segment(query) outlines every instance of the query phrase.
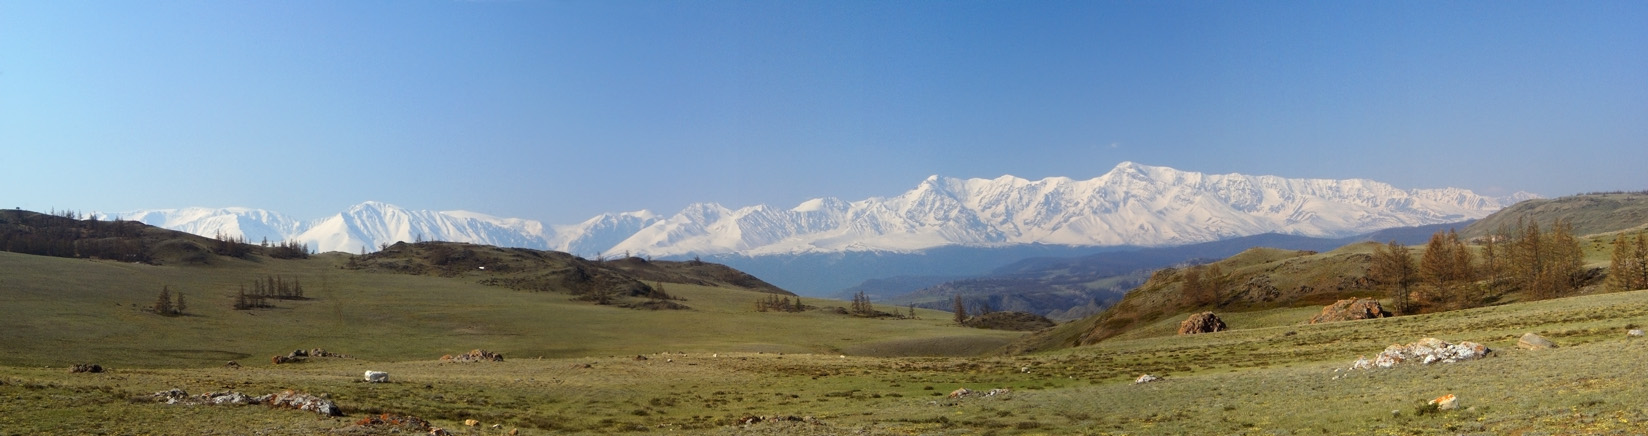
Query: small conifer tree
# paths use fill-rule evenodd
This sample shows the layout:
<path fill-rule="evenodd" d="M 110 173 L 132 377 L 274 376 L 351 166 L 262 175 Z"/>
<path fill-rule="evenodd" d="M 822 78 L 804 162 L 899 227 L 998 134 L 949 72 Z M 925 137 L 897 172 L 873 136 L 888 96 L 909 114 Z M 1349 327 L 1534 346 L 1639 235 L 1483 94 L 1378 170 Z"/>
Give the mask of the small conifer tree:
<path fill-rule="evenodd" d="M 171 295 L 168 286 L 164 286 L 153 306 L 152 310 L 157 314 L 169 316 L 173 314 L 174 308 Z"/>

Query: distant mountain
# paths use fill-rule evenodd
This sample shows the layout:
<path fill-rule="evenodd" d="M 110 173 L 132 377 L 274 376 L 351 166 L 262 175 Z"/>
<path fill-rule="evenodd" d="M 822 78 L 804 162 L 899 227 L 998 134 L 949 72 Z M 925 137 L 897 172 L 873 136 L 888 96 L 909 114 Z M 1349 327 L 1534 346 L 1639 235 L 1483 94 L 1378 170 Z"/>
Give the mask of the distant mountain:
<path fill-rule="evenodd" d="M 781 286 L 815 296 L 839 290 L 869 278 L 902 275 L 975 275 L 1021 258 L 1008 258 L 1014 248 L 1039 244 L 1072 252 L 1102 247 L 1183 245 L 1270 233 L 1335 239 L 1385 228 L 1427 225 L 1478 219 L 1532 193 L 1494 199 L 1456 188 L 1402 190 L 1370 180 L 1289 179 L 1273 176 L 1213 175 L 1124 162 L 1093 180 L 1050 178 L 1034 181 L 1008 176 L 991 179 L 960 179 L 931 176 L 901 195 L 848 202 L 833 198 L 812 199 L 788 209 L 759 205 L 733 209 L 710 203 L 694 204 L 667 218 L 645 211 L 603 214 L 577 224 L 551 226 L 529 219 L 503 218 L 467 211 L 415 211 L 380 202 L 365 202 L 332 216 L 306 222 L 266 210 L 242 208 L 148 210 L 99 215 L 103 219 L 121 218 L 205 236 L 241 236 L 252 242 L 301 241 L 318 251 L 372 251 L 399 241 L 435 240 L 562 251 L 588 257 L 629 255 L 664 258 L 717 257 L 720 261 L 763 276 Z M 933 262 L 931 251 L 957 247 L 991 253 L 989 258 L 969 262 L 966 269 Z M 787 274 L 797 264 L 843 265 L 806 273 L 795 281 L 768 274 Z M 858 271 L 929 262 L 943 271 L 901 270 L 885 274 Z M 877 264 L 875 259 L 889 256 L 910 262 Z"/>
<path fill-rule="evenodd" d="M 1290 179 L 1273 176 L 1213 175 L 1124 162 L 1102 176 L 1084 182 L 1060 177 L 1031 181 L 1009 176 L 992 179 L 957 179 L 932 176 L 900 196 L 847 202 L 831 198 L 809 200 L 790 210 L 761 205 L 733 210 L 716 204 L 695 204 L 680 213 L 658 221 L 609 249 L 659 256 L 734 253 L 753 256 L 817 252 L 888 251 L 908 252 L 949 245 L 993 246 L 1035 243 L 1081 246 L 1155 246 L 1188 244 L 1267 233 L 1277 233 L 1317 237 L 1342 237 L 1385 228 L 1427 225 L 1477 219 L 1532 194 L 1522 193 L 1506 198 L 1492 198 L 1455 188 L 1403 190 L 1371 180 Z"/>

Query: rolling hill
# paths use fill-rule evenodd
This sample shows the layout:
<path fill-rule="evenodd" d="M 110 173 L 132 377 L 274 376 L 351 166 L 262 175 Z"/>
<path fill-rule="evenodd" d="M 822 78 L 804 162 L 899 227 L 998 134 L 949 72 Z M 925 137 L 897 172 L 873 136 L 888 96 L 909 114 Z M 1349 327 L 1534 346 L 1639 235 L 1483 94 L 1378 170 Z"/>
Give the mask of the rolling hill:
<path fill-rule="evenodd" d="M 1360 242 L 1323 252 L 1254 248 L 1210 264 L 1227 273 L 1219 290 L 1219 301 L 1211 304 L 1191 303 L 1184 293 L 1184 269 L 1157 269 L 1144 284 L 1129 291 L 1118 303 L 1098 314 L 1067 323 L 1020 341 L 1010 348 L 1019 352 L 1094 344 L 1109 339 L 1174 333 L 1161 327 L 1170 320 L 1182 319 L 1191 312 L 1210 309 L 1224 313 L 1295 307 L 1318 307 L 1339 299 L 1355 297 L 1384 298 L 1377 284 L 1366 278 L 1374 242 Z M 1637 194 L 1589 194 L 1550 200 L 1534 200 L 1508 208 L 1468 227 L 1477 230 L 1525 216 L 1545 223 L 1557 219 L 1591 223 L 1589 236 L 1579 238 L 1583 268 L 1593 272 L 1585 275 L 1580 294 L 1600 292 L 1599 288 L 1611 251 L 1612 234 L 1603 229 L 1638 231 L 1648 223 L 1648 217 L 1637 216 Z M 1521 300 L 1525 297 L 1515 292 L 1491 298 L 1499 303 Z M 1423 254 L 1423 247 L 1416 248 L 1414 256 Z"/>
<path fill-rule="evenodd" d="M 1467 222 L 1396 228 L 1344 238 L 1315 238 L 1295 235 L 1265 234 L 1183 246 L 1140 248 L 1099 253 L 1076 257 L 1043 257 L 1029 258 L 998 268 L 988 275 L 942 282 L 904 294 L 887 292 L 879 301 L 895 305 L 909 305 L 942 310 L 951 306 L 951 299 L 957 295 L 972 304 L 986 304 L 995 309 L 1030 312 L 1061 320 L 1072 320 L 1094 314 L 1121 299 L 1128 290 L 1140 285 L 1157 269 L 1189 263 L 1202 263 L 1234 255 L 1252 247 L 1267 247 L 1293 250 L 1328 251 L 1357 241 L 1396 241 L 1403 244 L 1422 244 L 1433 232 L 1467 226 Z"/>
<path fill-rule="evenodd" d="M 176 257 L 184 260 L 151 262 L 0 252 L 0 330 L 0 339 L 11 351 L 0 358 L 4 365 L 47 365 L 89 361 L 125 367 L 215 366 L 228 361 L 267 360 L 267 356 L 317 347 L 376 361 L 417 360 L 483 347 L 513 356 L 556 357 L 648 353 L 662 350 L 898 354 L 979 354 L 1004 344 L 1018 334 L 951 326 L 944 312 L 921 311 L 921 319 L 879 320 L 852 317 L 830 310 L 844 303 L 827 300 L 802 300 L 815 309 L 800 313 L 755 312 L 753 303 L 772 294 L 787 298 L 791 294 L 739 271 L 710 263 L 651 261 L 635 258 L 595 262 L 562 253 L 442 242 L 403 243 L 367 256 L 332 253 L 283 260 L 263 254 L 265 247 L 241 244 L 247 252 L 240 256 L 218 255 L 211 250 L 218 241 L 126 221 L 117 225 L 136 236 L 112 237 L 140 241 L 154 259 Z M 116 225 L 14 211 L 2 216 L 9 235 L 102 236 L 84 227 Z M 274 279 L 303 285 L 305 298 L 273 301 L 270 308 L 233 310 L 236 295 L 255 281 Z M 147 310 L 163 288 L 188 298 L 189 308 L 183 316 L 162 316 Z M 612 300 L 604 305 L 586 296 L 607 289 Z M 651 301 L 678 304 L 681 310 L 652 310 Z M 61 245 L 72 247 L 106 239 L 85 237 Z"/>

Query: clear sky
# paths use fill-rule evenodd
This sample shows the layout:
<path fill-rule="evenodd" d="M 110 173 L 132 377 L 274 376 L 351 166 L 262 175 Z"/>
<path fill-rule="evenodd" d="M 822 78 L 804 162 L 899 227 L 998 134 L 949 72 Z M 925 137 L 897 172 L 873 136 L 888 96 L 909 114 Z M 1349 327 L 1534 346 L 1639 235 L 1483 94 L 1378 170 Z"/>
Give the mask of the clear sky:
<path fill-rule="evenodd" d="M 568 225 L 602 212 L 647 209 L 670 215 L 692 202 L 790 207 L 819 195 L 852 200 L 900 194 L 933 173 L 953 177 L 1093 178 L 1124 160 L 1202 172 L 1381 180 L 1404 188 L 1461 187 L 1496 196 L 1524 190 L 1550 196 L 1590 191 L 1648 189 L 1648 1 L 1467 2 L 829 1 L 0 1 L 0 203 L 0 207 L 113 211 L 194 206 L 266 208 L 309 220 L 375 199 L 414 209 L 459 209 Z"/>

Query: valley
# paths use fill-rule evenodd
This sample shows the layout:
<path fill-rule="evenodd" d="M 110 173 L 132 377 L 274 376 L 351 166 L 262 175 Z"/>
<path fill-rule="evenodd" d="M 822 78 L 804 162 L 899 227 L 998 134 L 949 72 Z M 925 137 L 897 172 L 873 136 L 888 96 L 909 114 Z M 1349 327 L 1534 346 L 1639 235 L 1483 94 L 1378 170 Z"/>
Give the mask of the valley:
<path fill-rule="evenodd" d="M 1376 287 L 1329 290 L 1320 283 L 1346 283 L 1376 243 L 1357 243 L 1324 252 L 1253 248 L 1215 263 L 1250 284 L 1213 307 L 1230 330 L 1196 335 L 1175 334 L 1182 319 L 1205 308 L 1184 300 L 1178 274 L 1159 272 L 1107 312 L 1030 333 L 957 327 L 951 312 L 916 308 L 914 317 L 853 317 L 844 301 L 798 297 L 803 312 L 757 311 L 756 300 L 794 295 L 719 264 L 634 258 L 589 260 L 561 253 L 444 242 L 401 243 L 368 255 L 329 253 L 282 259 L 257 244 L 226 252 L 220 241 L 152 228 L 115 232 L 142 237 L 153 264 L 0 252 L 0 345 L 0 434 L 374 434 L 441 429 L 451 434 L 602 434 L 616 433 L 763 434 L 1637 434 L 1648 430 L 1638 355 L 1648 344 L 1628 333 L 1648 324 L 1648 291 L 1611 292 L 1598 281 L 1556 300 L 1511 293 L 1484 307 L 1374 319 L 1307 324 L 1334 297 L 1383 297 Z M 1427 337 L 1484 344 L 1492 352 L 1480 360 L 1353 370 L 1356 359 Z M 193 395 L 243 392 L 248 398 L 291 390 L 334 401 L 342 417 L 257 405 L 168 405 L 156 394 L 174 389 Z M 32 234 L 102 233 L 102 224 L 7 212 L 8 242 Z M 232 303 L 244 284 L 273 277 L 303 286 L 303 299 L 273 300 L 271 308 L 236 310 Z M 1620 222 L 1580 239 L 1586 268 L 1608 267 L 1613 234 L 1639 234 L 1641 226 Z M 147 311 L 161 287 L 189 297 L 188 309 L 178 317 Z M 1525 351 L 1517 343 L 1525 332 L 1550 338 L 1558 348 Z M 502 360 L 463 363 L 449 358 L 474 349 L 499 354 Z M 1452 394 L 1463 406 L 1449 410 L 1426 409 L 1426 400 Z M 296 363 L 273 363 L 269 357 L 324 348 Z M 363 383 L 363 371 L 386 371 L 390 383 Z M 101 373 L 72 373 L 70 365 L 97 363 Z M 904 306 L 879 306 L 876 310 L 904 315 Z M 1274 290 L 1250 294 L 1254 282 Z M 662 310 L 647 301 L 680 304 Z M 606 288 L 608 303 L 591 298 Z M 1160 380 L 1135 383 L 1145 373 Z"/>

